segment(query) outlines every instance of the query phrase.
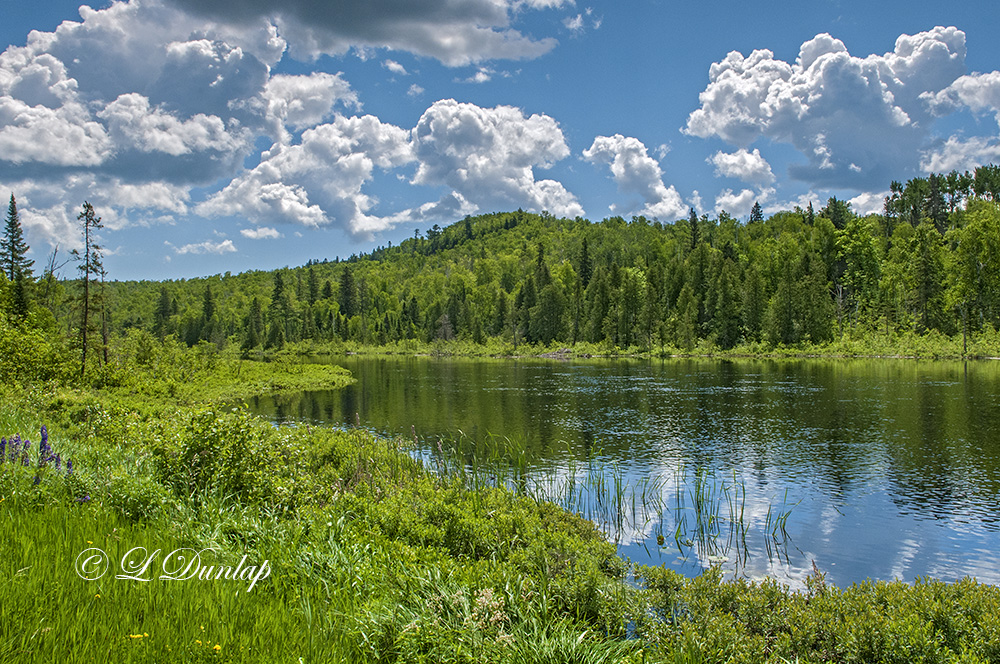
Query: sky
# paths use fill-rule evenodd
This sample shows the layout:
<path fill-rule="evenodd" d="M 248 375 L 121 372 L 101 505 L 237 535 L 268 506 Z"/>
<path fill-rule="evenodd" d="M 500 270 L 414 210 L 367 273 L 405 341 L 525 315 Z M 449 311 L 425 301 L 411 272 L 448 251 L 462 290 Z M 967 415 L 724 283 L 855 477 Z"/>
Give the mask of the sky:
<path fill-rule="evenodd" d="M 690 211 L 746 217 L 755 201 L 767 212 L 823 204 L 834 194 L 860 213 L 880 210 L 889 182 L 1000 161 L 1000 13 L 993 2 L 872 2 L 821 0 L 800 3 L 537 0 L 151 0 L 82 5 L 64 0 L 29 3 L 1 0 L 0 35 L 8 44 L 0 57 L 0 195 L 14 194 L 37 273 L 58 246 L 58 263 L 82 243 L 78 214 L 88 200 L 105 222 L 100 238 L 110 279 L 174 279 L 295 265 L 368 251 L 474 214 L 517 209 L 598 220 L 614 215 L 674 221 Z"/>

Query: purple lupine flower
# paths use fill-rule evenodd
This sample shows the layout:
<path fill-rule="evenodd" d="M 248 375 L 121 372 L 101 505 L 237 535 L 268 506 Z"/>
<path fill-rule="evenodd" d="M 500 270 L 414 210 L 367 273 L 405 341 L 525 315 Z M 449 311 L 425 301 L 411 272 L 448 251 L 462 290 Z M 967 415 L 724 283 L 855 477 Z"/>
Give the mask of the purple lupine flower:
<path fill-rule="evenodd" d="M 76 502 L 83 503 L 90 502 L 91 498 L 88 493 L 86 495 L 76 498 Z"/>
<path fill-rule="evenodd" d="M 33 479 L 33 485 L 37 486 L 41 481 L 40 477 L 36 474 Z"/>
<path fill-rule="evenodd" d="M 6 438 L 0 437 L 0 463 L 4 463 L 6 460 L 6 449 L 7 443 Z"/>
<path fill-rule="evenodd" d="M 67 469 L 67 475 L 71 475 L 73 471 L 73 467 L 72 460 L 67 460 L 67 465 L 66 463 Z"/>
<path fill-rule="evenodd" d="M 55 464 L 55 468 L 57 471 L 61 469 L 61 459 L 60 455 L 56 454 L 54 457 Z"/>

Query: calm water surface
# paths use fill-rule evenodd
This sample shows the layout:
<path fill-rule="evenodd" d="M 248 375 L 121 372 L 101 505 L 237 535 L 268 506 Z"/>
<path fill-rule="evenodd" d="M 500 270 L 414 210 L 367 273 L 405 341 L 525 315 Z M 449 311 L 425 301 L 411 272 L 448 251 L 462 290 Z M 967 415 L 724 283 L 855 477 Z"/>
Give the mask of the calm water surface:
<path fill-rule="evenodd" d="M 345 390 L 257 399 L 252 408 L 278 421 L 352 424 L 358 417 L 364 426 L 389 434 L 418 434 L 424 454 L 433 455 L 438 438 L 467 445 L 495 436 L 511 438 L 527 448 L 531 461 L 528 483 L 597 521 L 619 545 L 620 553 L 636 562 L 663 564 L 691 575 L 711 564 L 721 564 L 728 574 L 751 577 L 769 576 L 799 586 L 815 564 L 835 583 L 927 576 L 950 580 L 969 575 L 993 584 L 1000 583 L 1000 371 L 998 363 L 938 363 L 910 361 L 620 361 L 492 360 L 348 357 L 335 360 L 352 371 L 358 382 Z"/>

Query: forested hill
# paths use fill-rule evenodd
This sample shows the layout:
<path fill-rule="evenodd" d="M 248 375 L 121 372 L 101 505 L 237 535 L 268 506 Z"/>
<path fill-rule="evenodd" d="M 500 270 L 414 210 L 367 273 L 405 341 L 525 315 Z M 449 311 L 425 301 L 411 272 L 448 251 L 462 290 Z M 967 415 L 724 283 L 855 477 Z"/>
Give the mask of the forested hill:
<path fill-rule="evenodd" d="M 480 343 L 496 337 L 514 343 L 569 344 L 582 341 L 648 349 L 665 346 L 688 350 L 704 339 L 722 349 L 757 341 L 770 345 L 826 342 L 843 333 L 940 332 L 947 335 L 998 327 L 1000 319 L 1000 167 L 982 167 L 973 172 L 893 183 L 883 214 L 858 217 L 843 200 L 830 199 L 823 208 L 780 212 L 765 219 L 757 205 L 747 222 L 723 214 L 664 223 L 614 217 L 595 223 L 516 211 L 472 217 L 346 261 L 310 260 L 305 266 L 181 281 L 110 283 L 107 301 L 113 333 L 139 327 L 161 337 L 173 334 L 190 344 L 234 342 L 246 350 L 279 348 L 289 343 L 312 340 L 382 344 L 402 340 L 466 339 Z"/>

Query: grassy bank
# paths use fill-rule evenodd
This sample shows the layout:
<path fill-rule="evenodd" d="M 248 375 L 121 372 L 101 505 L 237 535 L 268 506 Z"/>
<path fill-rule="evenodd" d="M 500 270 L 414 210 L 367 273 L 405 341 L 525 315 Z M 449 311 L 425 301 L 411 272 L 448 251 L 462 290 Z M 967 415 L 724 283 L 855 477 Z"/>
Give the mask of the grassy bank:
<path fill-rule="evenodd" d="M 239 411 L 210 407 L 166 406 L 156 401 L 147 410 L 104 395 L 4 389 L 0 397 L 0 433 L 32 438 L 13 455 L 8 441 L 0 477 L 0 661 L 337 662 L 1000 662 L 1000 590 L 973 582 L 866 583 L 842 590 L 826 585 L 818 570 L 799 593 L 772 582 L 724 581 L 717 570 L 688 580 L 660 567 L 636 570 L 638 585 L 623 582 L 629 569 L 590 522 L 481 478 L 424 467 L 407 453 L 404 442 L 382 439 L 360 430 L 274 427 Z M 167 555 L 182 548 L 212 570 L 269 569 L 253 586 L 247 578 L 160 579 Z M 81 551 L 97 548 L 106 553 L 110 570 L 98 581 L 86 581 L 77 574 Z M 152 558 L 149 567 L 131 574 L 148 580 L 116 579 L 124 564 Z M 40 450 L 40 426 L 47 422 L 49 452 Z"/>
<path fill-rule="evenodd" d="M 630 357 L 653 358 L 689 357 L 749 358 L 819 357 L 834 358 L 982 359 L 1000 357 L 1000 334 L 990 328 L 963 339 L 961 334 L 948 336 L 935 331 L 926 334 L 904 333 L 887 335 L 876 331 L 858 331 L 841 335 L 829 342 L 820 344 L 802 343 L 791 346 L 775 346 L 761 342 L 742 343 L 731 349 L 722 350 L 709 339 L 699 340 L 695 346 L 684 348 L 667 345 L 635 345 L 623 348 L 606 343 L 580 343 L 526 344 L 491 337 L 480 344 L 468 339 L 427 342 L 412 339 L 383 344 L 367 344 L 340 340 L 329 342 L 307 341 L 288 345 L 278 354 L 262 353 L 262 357 L 359 354 L 372 355 L 432 355 L 474 357 Z"/>

